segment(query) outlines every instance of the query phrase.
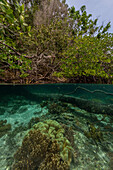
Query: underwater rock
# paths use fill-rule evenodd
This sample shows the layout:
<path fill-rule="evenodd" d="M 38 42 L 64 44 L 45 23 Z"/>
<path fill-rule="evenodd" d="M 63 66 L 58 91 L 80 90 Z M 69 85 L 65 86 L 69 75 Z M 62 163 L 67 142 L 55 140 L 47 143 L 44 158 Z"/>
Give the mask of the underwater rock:
<path fill-rule="evenodd" d="M 61 114 L 61 113 L 66 111 L 66 108 L 62 107 L 60 103 L 57 102 L 53 102 L 47 106 L 48 110 L 49 113 L 52 114 Z"/>
<path fill-rule="evenodd" d="M 4 115 L 5 111 L 5 108 L 0 107 L 0 115 Z"/>
<path fill-rule="evenodd" d="M 5 136 L 3 135 L 7 134 L 8 131 L 11 130 L 11 124 L 7 124 L 7 120 L 1 120 L 0 123 L 0 137 Z"/>
<path fill-rule="evenodd" d="M 22 105 L 18 111 L 20 114 L 26 112 L 28 109 L 28 107 L 26 106 L 23 107 Z"/>
<path fill-rule="evenodd" d="M 85 99 L 82 99 L 74 97 L 66 96 L 62 96 L 64 97 L 59 98 L 60 101 L 69 103 L 76 104 L 76 106 L 89 112 L 95 113 L 98 114 L 104 114 L 113 115 L 113 107 L 111 107 L 111 106 L 107 104 L 105 105 L 106 104 L 101 104 L 94 101 L 90 101 Z"/>
<path fill-rule="evenodd" d="M 29 130 L 32 126 L 40 121 L 40 118 L 38 117 L 35 117 L 31 118 L 31 119 L 28 124 L 28 125 Z"/>
<path fill-rule="evenodd" d="M 18 105 L 14 105 L 11 110 L 10 113 L 10 114 L 14 114 L 19 110 L 20 106 Z"/>

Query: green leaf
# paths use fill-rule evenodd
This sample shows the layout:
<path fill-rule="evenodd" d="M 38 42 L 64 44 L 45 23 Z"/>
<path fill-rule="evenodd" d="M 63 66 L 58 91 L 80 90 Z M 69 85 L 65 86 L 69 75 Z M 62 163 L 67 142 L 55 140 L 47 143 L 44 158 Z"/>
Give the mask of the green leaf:
<path fill-rule="evenodd" d="M 23 3 L 20 7 L 20 12 L 23 13 L 24 13 L 24 5 Z"/>
<path fill-rule="evenodd" d="M 20 27 L 18 26 L 16 27 L 19 32 L 20 28 Z"/>
<path fill-rule="evenodd" d="M 23 23 L 24 26 L 28 26 L 28 24 L 27 23 Z"/>
<path fill-rule="evenodd" d="M 6 12 L 8 13 L 6 14 L 12 14 L 13 12 L 13 10 L 9 8 L 9 10 L 8 8 Z"/>

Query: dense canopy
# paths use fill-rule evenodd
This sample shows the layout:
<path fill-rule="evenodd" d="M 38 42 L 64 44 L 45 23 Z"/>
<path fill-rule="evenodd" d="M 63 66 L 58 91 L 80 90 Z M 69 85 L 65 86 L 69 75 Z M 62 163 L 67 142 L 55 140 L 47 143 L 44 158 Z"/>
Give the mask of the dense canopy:
<path fill-rule="evenodd" d="M 80 10 L 76 10 L 75 7 L 68 8 L 68 6 L 64 0 L 62 2 L 59 0 L 34 0 L 30 1 L 20 0 L 1 0 L 0 3 L 0 82 L 3 83 L 24 83 L 24 84 L 48 82 L 50 83 L 55 82 L 99 83 L 113 83 L 113 34 L 109 33 L 108 31 L 110 27 L 110 22 L 106 25 L 98 26 L 98 20 L 97 18 L 93 20 L 91 14 L 87 14 L 86 6 L 85 5 L 80 8 Z"/>

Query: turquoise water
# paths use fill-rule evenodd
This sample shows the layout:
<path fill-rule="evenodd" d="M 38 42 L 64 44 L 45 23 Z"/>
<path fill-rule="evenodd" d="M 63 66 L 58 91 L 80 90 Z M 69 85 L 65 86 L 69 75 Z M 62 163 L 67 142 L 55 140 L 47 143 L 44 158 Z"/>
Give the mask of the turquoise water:
<path fill-rule="evenodd" d="M 35 170 L 40 169 L 51 170 L 56 169 L 85 170 L 89 169 L 94 170 L 113 170 L 113 85 L 76 84 L 46 84 L 44 85 L 33 85 L 27 86 L 11 85 L 7 86 L 1 85 L 0 88 L 0 170 L 9 170 L 13 169 L 22 170 Z M 29 133 L 30 131 L 34 132 L 34 138 L 32 132 L 30 137 Z M 44 145 L 44 140 L 49 142 Z"/>

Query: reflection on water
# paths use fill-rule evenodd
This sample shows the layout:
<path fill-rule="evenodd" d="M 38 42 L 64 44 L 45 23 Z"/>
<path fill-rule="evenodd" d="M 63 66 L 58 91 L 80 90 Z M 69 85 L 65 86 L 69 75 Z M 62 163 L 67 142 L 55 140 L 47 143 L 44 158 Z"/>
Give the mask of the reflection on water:
<path fill-rule="evenodd" d="M 47 85 L 16 86 L 0 86 L 0 170 L 16 170 L 55 170 L 60 169 L 69 170 L 94 169 L 113 170 L 113 86 L 111 85 L 76 84 L 49 84 Z"/>

